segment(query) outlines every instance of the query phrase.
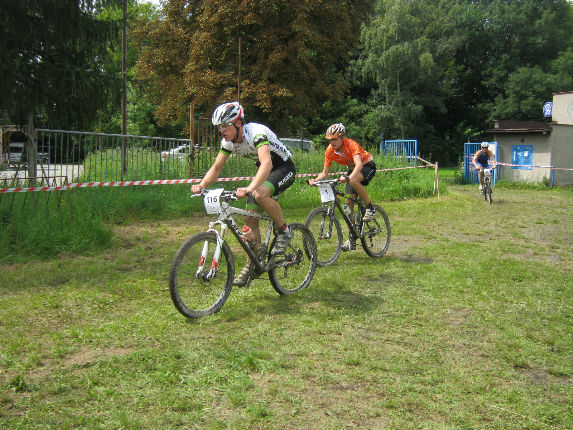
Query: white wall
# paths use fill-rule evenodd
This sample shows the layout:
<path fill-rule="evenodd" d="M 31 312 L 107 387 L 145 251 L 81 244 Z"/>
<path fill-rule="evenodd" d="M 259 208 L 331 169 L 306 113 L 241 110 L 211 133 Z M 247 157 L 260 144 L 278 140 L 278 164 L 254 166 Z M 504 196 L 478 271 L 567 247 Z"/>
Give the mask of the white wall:
<path fill-rule="evenodd" d="M 555 167 L 568 168 L 573 169 L 573 125 L 560 125 L 554 124 L 552 133 L 551 134 L 551 139 L 553 146 L 552 163 Z M 573 184 L 573 171 L 557 170 L 555 172 L 555 185 L 569 185 Z"/>
<path fill-rule="evenodd" d="M 561 93 L 553 93 L 553 99 L 552 122 L 559 124 L 566 125 L 573 125 L 573 92 L 565 92 Z"/>
<path fill-rule="evenodd" d="M 494 136 L 500 148 L 500 161 L 504 163 L 514 164 L 512 157 L 513 152 L 512 150 L 514 145 L 533 145 L 533 164 L 547 166 L 551 165 L 551 142 L 550 135 L 534 134 L 500 134 Z M 551 180 L 551 170 L 547 168 L 517 169 L 507 166 L 503 166 L 501 172 L 501 179 L 511 181 L 526 181 L 539 182 L 546 178 Z"/>

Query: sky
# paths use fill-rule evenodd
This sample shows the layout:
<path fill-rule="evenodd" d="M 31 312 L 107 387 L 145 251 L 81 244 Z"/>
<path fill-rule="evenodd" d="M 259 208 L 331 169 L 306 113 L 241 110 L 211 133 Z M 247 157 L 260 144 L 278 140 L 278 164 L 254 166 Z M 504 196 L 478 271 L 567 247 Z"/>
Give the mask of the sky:
<path fill-rule="evenodd" d="M 139 4 L 144 3 L 151 3 L 157 6 L 160 6 L 160 0 L 137 0 Z"/>

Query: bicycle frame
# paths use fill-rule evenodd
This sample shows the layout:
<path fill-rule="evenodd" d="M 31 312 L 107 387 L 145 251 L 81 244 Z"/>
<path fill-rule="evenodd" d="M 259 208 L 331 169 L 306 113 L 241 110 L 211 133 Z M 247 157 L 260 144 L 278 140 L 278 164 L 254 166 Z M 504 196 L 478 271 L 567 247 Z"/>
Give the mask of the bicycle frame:
<path fill-rule="evenodd" d="M 230 205 L 226 199 L 235 200 L 231 196 L 221 199 L 218 214 L 218 220 L 209 222 L 209 226 L 207 231 L 215 233 L 217 243 L 209 272 L 205 275 L 201 274 L 205 267 L 205 261 L 208 254 L 208 249 L 209 243 L 205 242 L 198 268 L 196 275 L 198 277 L 202 276 L 206 279 L 210 279 L 216 275 L 218 266 L 218 262 L 225 233 L 229 229 L 256 267 L 259 272 L 266 272 L 270 269 L 273 258 L 266 262 L 267 251 L 272 235 L 274 222 L 268 215 L 244 209 L 237 208 Z M 237 215 L 247 216 L 269 221 L 264 241 L 262 239 L 259 249 L 258 256 L 242 238 L 242 234 L 239 227 L 232 216 Z M 219 225 L 219 230 L 215 227 Z"/>
<path fill-rule="evenodd" d="M 335 198 L 332 202 L 322 203 L 322 205 L 329 208 L 329 215 L 334 216 L 335 208 L 339 208 L 338 209 L 348 227 L 350 232 L 355 239 L 362 237 L 362 228 L 363 224 L 361 215 L 364 211 L 364 206 L 359 197 L 353 197 L 337 189 L 336 185 L 341 182 L 336 182 L 332 180 L 327 180 L 323 181 L 316 181 L 314 185 L 326 184 L 330 186 L 334 194 Z M 351 201 L 352 201 L 358 205 L 356 217 L 357 221 L 356 223 L 346 214 L 342 207 L 342 204 L 339 197 L 342 197 Z M 330 224 L 329 229 L 332 227 Z"/>

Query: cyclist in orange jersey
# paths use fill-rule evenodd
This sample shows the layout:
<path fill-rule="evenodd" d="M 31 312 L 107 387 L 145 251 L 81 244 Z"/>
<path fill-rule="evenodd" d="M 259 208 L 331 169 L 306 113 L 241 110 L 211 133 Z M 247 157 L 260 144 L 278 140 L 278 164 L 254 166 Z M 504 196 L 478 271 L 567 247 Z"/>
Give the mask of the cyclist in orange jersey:
<path fill-rule="evenodd" d="M 348 166 L 348 173 L 349 181 L 346 185 L 346 193 L 355 197 L 359 196 L 366 206 L 366 210 L 362 221 L 371 221 L 374 217 L 375 211 L 368 194 L 365 188 L 375 175 L 376 171 L 376 166 L 370 153 L 366 151 L 356 142 L 346 136 L 345 128 L 343 124 L 338 123 L 330 126 L 327 131 L 325 137 L 330 141 L 325 153 L 325 158 L 323 171 L 313 180 L 308 181 L 310 185 L 319 180 L 327 178 L 333 161 L 339 163 L 337 164 Z M 349 238 L 342 246 L 342 251 L 349 251 L 355 248 L 355 243 Z M 346 203 L 352 213 L 354 208 L 354 201 L 346 199 Z M 341 182 L 346 182 L 345 178 L 341 176 Z"/>

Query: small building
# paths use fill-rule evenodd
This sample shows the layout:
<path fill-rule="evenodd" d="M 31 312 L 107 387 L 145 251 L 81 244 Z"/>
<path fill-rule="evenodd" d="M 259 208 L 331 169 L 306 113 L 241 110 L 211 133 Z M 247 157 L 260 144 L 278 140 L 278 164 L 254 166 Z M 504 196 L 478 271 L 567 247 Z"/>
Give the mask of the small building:
<path fill-rule="evenodd" d="M 493 137 L 487 140 L 498 142 L 498 162 L 506 163 L 511 166 L 500 166 L 499 171 L 499 177 L 505 180 L 514 181 L 525 181 L 540 182 L 545 179 L 556 185 L 573 185 L 573 91 L 554 93 L 552 105 L 548 105 L 550 110 L 551 122 L 532 121 L 512 121 L 504 120 L 494 121 L 494 128 L 484 131 Z"/>

